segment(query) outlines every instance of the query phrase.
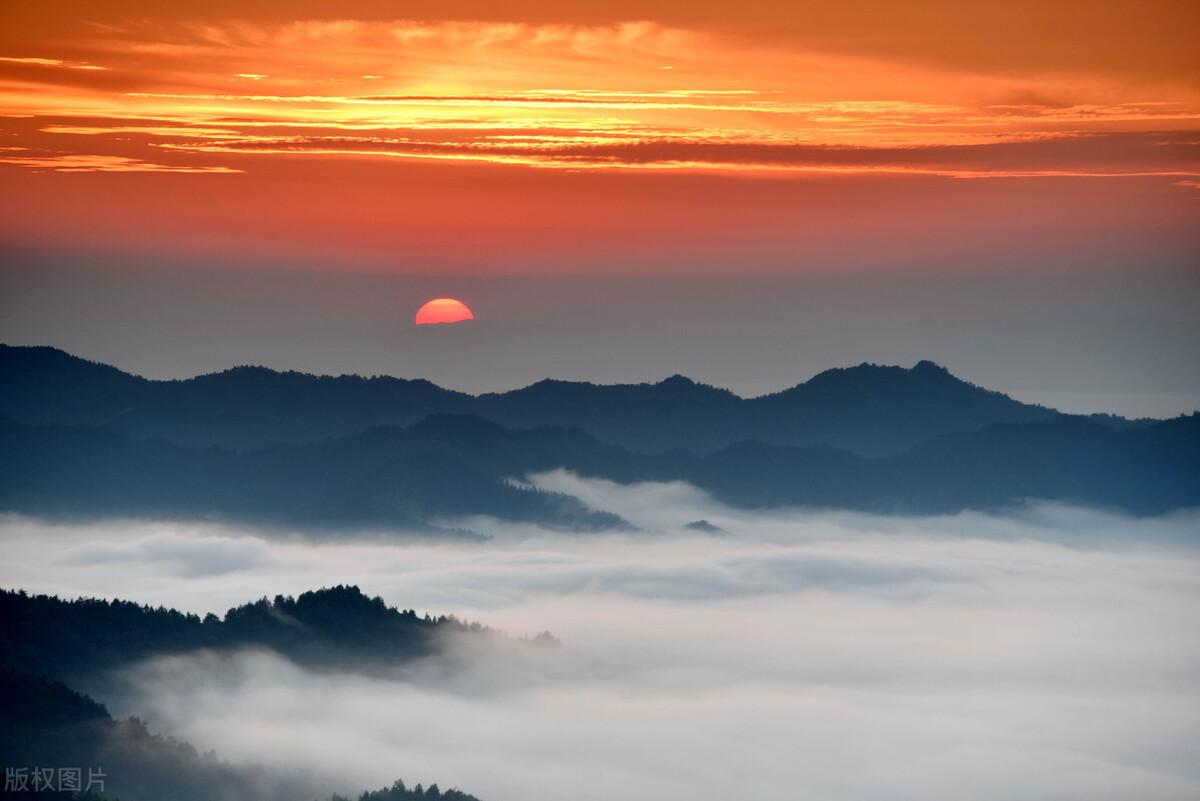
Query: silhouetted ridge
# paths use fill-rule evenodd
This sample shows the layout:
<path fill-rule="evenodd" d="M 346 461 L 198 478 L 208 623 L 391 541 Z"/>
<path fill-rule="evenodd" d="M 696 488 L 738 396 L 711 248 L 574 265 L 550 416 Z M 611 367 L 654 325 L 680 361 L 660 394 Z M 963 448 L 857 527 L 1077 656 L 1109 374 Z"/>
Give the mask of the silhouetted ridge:
<path fill-rule="evenodd" d="M 616 481 L 687 480 L 738 507 L 809 506 L 926 513 L 1004 507 L 1030 498 L 1102 505 L 1140 514 L 1200 505 L 1198 446 L 1191 417 L 1162 423 L 1067 416 L 970 385 L 927 360 L 909 368 L 868 365 L 830 370 L 782 393 L 747 400 L 676 376 L 656 384 L 602 386 L 546 380 L 523 390 L 474 398 L 447 392 L 454 402 L 399 426 L 387 399 L 441 391 L 429 384 L 392 379 L 322 378 L 248 367 L 185 382 L 146 382 L 60 354 L 3 349 L 3 359 L 26 366 L 58 363 L 154 395 L 141 406 L 127 399 L 89 424 L 74 419 L 35 425 L 15 414 L 0 418 L 0 509 L 47 515 L 198 517 L 330 531 L 345 529 L 437 532 L 440 520 L 482 515 L 578 531 L 625 527 L 624 520 L 565 495 L 535 490 L 511 480 L 558 468 Z M 181 445 L 182 440 L 208 441 L 213 430 L 308 434 L 239 450 Z M 60 393 L 58 411 L 73 419 L 91 396 L 70 380 L 24 394 L 24 398 Z M 343 428 L 347 434 L 310 440 L 308 436 Z M 23 406 L 0 397 L 0 413 Z M 424 407 L 410 402 L 401 417 Z"/>
<path fill-rule="evenodd" d="M 53 728 L 109 718 L 109 712 L 103 705 L 86 696 L 72 690 L 62 683 L 49 680 L 44 677 L 17 673 L 6 668 L 0 668 L 0 730 L 11 731 L 18 726 L 30 726 L 36 728 Z"/>
<path fill-rule="evenodd" d="M 925 359 L 909 369 L 868 364 L 829 370 L 784 391 L 749 399 L 675 374 L 656 383 L 606 385 L 547 379 L 518 390 L 472 396 L 443 389 L 427 381 L 384 377 L 318 376 L 246 366 L 185 380 L 148 381 L 47 348 L 0 348 L 0 413 L 24 422 L 53 422 L 103 426 L 138 437 L 158 437 L 178 443 L 248 449 L 270 442 L 308 442 L 351 434 L 380 426 L 409 426 L 433 414 L 475 414 L 512 429 L 551 426 L 580 428 L 603 440 L 643 453 L 680 449 L 709 452 L 749 437 L 778 445 L 829 445 L 865 455 L 892 455 L 944 433 L 978 429 L 995 422 L 1023 422 L 1056 416 L 1053 410 L 1022 403 L 955 378 L 943 367 Z M 1120 428 L 1128 422 L 1114 417 L 1104 422 Z"/>
<path fill-rule="evenodd" d="M 437 520 L 480 514 L 578 532 L 629 526 L 613 513 L 586 508 L 577 498 L 528 488 L 511 480 L 559 468 L 620 482 L 685 480 L 736 507 L 811 506 L 890 512 L 939 513 L 1005 507 L 1028 500 L 1050 500 L 1103 506 L 1146 515 L 1200 504 L 1200 440 L 1195 416 L 1118 430 L 1086 418 L 1058 416 L 1043 420 L 991 424 L 981 429 L 947 433 L 894 456 L 870 458 L 825 445 L 783 446 L 750 438 L 703 455 L 680 450 L 644 455 L 603 442 L 577 428 L 508 429 L 476 416 L 438 415 L 410 428 L 385 427 L 313 444 L 276 444 L 245 452 L 188 448 L 161 441 L 139 441 L 101 429 L 73 426 L 30 426 L 0 419 L 0 449 L 9 456 L 0 464 L 0 509 L 47 515 L 200 517 L 286 525 L 329 532 L 345 529 L 437 532 Z"/>
<path fill-rule="evenodd" d="M 126 404 L 135 403 L 149 382 L 110 366 L 78 358 L 52 347 L 18 346 L 0 346 L 0 410 L 7 416 L 32 422 L 53 421 L 65 417 L 84 416 L 94 423 L 108 423 Z"/>
<path fill-rule="evenodd" d="M 365 596 L 356 586 L 338 586 L 289 597 L 280 595 L 231 608 L 222 619 L 212 615 L 204 617 L 117 600 L 85 599 L 66 601 L 53 597 L 0 590 L 0 668 L 63 680 L 115 668 L 150 657 L 205 649 L 266 648 L 303 665 L 361 668 L 392 664 L 433 652 L 437 647 L 436 632 L 486 633 L 490 630 L 475 623 L 463 623 L 452 617 L 418 616 L 414 610 L 400 610 L 387 606 L 381 598 Z"/>
<path fill-rule="evenodd" d="M 798 445 L 828 444 L 865 455 L 892 455 L 945 433 L 978 429 L 996 422 L 1028 422 L 1060 416 L 1056 411 L 1018 402 L 1003 394 L 978 387 L 953 376 L 944 368 L 926 359 L 909 369 L 864 363 L 855 367 L 828 369 L 804 383 L 781 392 L 748 401 L 758 413 L 755 436 L 775 444 Z"/>
<path fill-rule="evenodd" d="M 927 374 L 935 374 L 949 376 L 951 375 L 947 368 L 930 360 L 921 360 L 912 367 L 912 371 Z"/>
<path fill-rule="evenodd" d="M 509 430 L 494 422 L 478 415 L 441 413 L 428 416 L 408 429 L 409 433 L 438 438 L 449 436 L 460 438 L 479 437 L 491 440 L 510 438 Z"/>
<path fill-rule="evenodd" d="M 69 798 L 79 801 L 250 801 L 294 801 L 314 798 L 325 780 L 315 780 L 302 773 L 273 771 L 254 765 L 238 765 L 220 760 L 212 751 L 202 755 L 189 743 L 152 733 L 140 719 L 114 719 L 102 704 L 60 683 L 0 668 L 0 766 L 14 770 L 0 797 L 35 800 Z M 358 799 L 370 801 L 479 801 L 456 790 L 439 791 L 436 786 L 409 789 L 399 780 L 391 788 L 362 794 Z M 80 792 L 33 789 L 30 766 L 50 767 L 57 777 L 59 767 L 74 766 L 80 769 L 80 787 L 91 791 Z M 26 769 L 24 790 L 14 781 L 15 769 Z M 334 795 L 329 801 L 346 801 Z M 89 787 L 94 777 L 98 784 Z"/>
<path fill-rule="evenodd" d="M 491 630 L 448 617 L 419 617 L 414 611 L 391 608 L 381 598 L 366 596 L 358 587 L 340 585 L 291 597 L 279 596 L 231 608 L 224 617 L 195 615 L 118 600 L 80 599 L 73 601 L 0 589 L 0 766 L 82 766 L 86 783 L 88 766 L 102 768 L 106 797 L 135 801 L 290 801 L 315 797 L 313 780 L 301 774 L 272 772 L 260 767 L 230 765 L 210 753 L 202 756 L 190 744 L 152 734 L 139 719 L 114 720 L 103 705 L 59 682 L 66 677 L 102 691 L 112 686 L 113 671 L 146 659 L 212 649 L 265 648 L 306 666 L 368 671 L 434 652 L 441 644 L 436 634 L 453 631 L 473 636 L 491 635 Z M 456 790 L 410 789 L 398 781 L 390 788 L 361 795 L 373 801 L 419 799 L 478 801 Z M 14 797 L 56 798 L 60 795 L 17 793 Z M 80 801 L 100 801 L 99 796 L 79 794 Z"/>
<path fill-rule="evenodd" d="M 364 792 L 355 799 L 336 796 L 330 801 L 479 801 L 478 799 L 456 789 L 440 790 L 436 784 L 424 788 L 419 784 L 412 788 L 408 788 L 402 781 L 398 781 L 391 787 L 373 791 Z"/>

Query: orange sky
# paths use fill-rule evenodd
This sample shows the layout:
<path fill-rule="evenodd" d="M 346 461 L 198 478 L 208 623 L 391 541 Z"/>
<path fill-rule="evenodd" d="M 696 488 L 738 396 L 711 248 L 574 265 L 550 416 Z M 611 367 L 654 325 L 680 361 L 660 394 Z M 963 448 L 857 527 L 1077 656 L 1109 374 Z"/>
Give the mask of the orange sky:
<path fill-rule="evenodd" d="M 1072 236 L 1092 245 L 1119 232 L 1176 249 L 1195 242 L 1200 176 L 1200 7 L 1191 2 L 841 3 L 400 2 L 7 3 L 0 18 L 1 234 L 12 247 L 58 246 L 308 260 L 317 267 L 411 270 L 576 269 L 584 262 L 684 263 L 700 248 L 783 270 L 818 260 L 869 262 L 875 250 L 993 251 L 1015 229 L 1070 248 Z M 991 184 L 991 188 L 953 188 L 960 182 Z M 588 258 L 569 258 L 582 243 Z"/>

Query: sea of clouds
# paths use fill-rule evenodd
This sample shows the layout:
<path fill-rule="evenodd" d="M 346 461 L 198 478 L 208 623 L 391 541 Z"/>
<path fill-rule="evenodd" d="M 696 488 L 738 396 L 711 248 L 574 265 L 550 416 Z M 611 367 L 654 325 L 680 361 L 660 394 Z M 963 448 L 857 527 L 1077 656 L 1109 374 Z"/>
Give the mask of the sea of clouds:
<path fill-rule="evenodd" d="M 115 714 L 142 716 L 152 727 L 239 761 L 321 769 L 350 791 L 404 780 L 460 787 L 487 801 L 749 799 L 1192 799 L 1200 796 L 1200 519 L 1190 514 L 1142 520 L 1067 507 L 1033 506 L 1000 516 L 974 513 L 928 518 L 792 511 L 759 514 L 725 508 L 686 484 L 618 485 L 555 472 L 531 480 L 621 515 L 639 530 L 617 534 L 571 535 L 484 519 L 445 521 L 489 535 L 487 543 L 445 543 L 386 535 L 329 541 L 201 523 L 131 521 L 75 524 L 0 517 L 0 585 L 66 596 L 118 597 L 205 614 L 259 598 L 350 582 L 398 607 L 477 620 L 518 637 L 549 629 L 561 643 L 552 647 L 495 638 L 455 637 L 434 657 L 371 676 L 309 671 L 263 652 L 164 658 L 130 668 L 105 700 Z M 698 519 L 711 524 L 706 532 L 685 528 Z"/>

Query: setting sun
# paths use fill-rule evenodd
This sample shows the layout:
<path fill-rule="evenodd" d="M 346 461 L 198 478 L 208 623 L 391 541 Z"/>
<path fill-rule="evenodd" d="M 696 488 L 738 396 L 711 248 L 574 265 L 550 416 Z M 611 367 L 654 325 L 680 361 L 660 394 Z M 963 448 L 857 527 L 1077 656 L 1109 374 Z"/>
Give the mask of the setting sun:
<path fill-rule="evenodd" d="M 460 301 L 452 298 L 435 298 L 425 303 L 417 312 L 415 316 L 415 323 L 419 325 L 440 324 L 447 324 L 473 320 L 474 316 L 469 307 Z"/>

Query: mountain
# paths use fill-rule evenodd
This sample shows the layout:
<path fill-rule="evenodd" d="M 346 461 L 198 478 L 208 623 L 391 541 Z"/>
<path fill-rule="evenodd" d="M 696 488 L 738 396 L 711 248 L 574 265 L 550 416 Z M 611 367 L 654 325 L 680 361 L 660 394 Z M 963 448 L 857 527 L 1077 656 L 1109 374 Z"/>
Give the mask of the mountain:
<path fill-rule="evenodd" d="M 512 430 L 473 415 L 435 415 L 407 428 L 386 427 L 316 443 L 278 443 L 244 451 L 189 447 L 81 426 L 29 425 L 0 419 L 0 509 L 51 516 L 155 516 L 203 518 L 316 530 L 435 531 L 436 520 L 480 514 L 578 532 L 628 526 L 617 514 L 588 508 L 570 496 L 523 487 L 511 480 L 562 467 L 582 475 L 621 482 L 685 480 L 729 504 L 749 508 L 800 506 L 900 513 L 951 513 L 966 509 L 997 509 L 1034 499 L 1102 506 L 1137 514 L 1153 514 L 1200 504 L 1200 415 L 1117 430 L 1088 419 L 1065 416 L 1025 423 L 997 423 L 975 431 L 945 434 L 894 456 L 871 458 L 826 446 L 790 446 L 746 440 L 703 455 L 680 450 L 654 454 L 637 453 L 602 441 L 581 430 L 550 427 Z"/>
<path fill-rule="evenodd" d="M 291 771 L 226 762 L 211 752 L 202 754 L 188 742 L 154 733 L 139 718 L 114 719 L 104 705 L 59 682 L 0 668 L 0 767 L 5 768 L 7 785 L 0 795 L 4 799 L 101 801 L 307 801 L 321 796 L 333 801 L 480 801 L 456 789 L 440 790 L 437 786 L 408 788 L 403 782 L 355 796 L 329 795 L 329 780 Z M 63 769 L 79 768 L 81 793 L 44 789 L 46 781 L 57 788 Z M 38 770 L 40 779 L 33 779 L 33 770 Z"/>
<path fill-rule="evenodd" d="M 212 614 L 202 618 L 167 609 L 148 607 L 128 602 L 93 599 L 67 600 L 0 589 L 0 666 L 13 671 L 71 681 L 148 658 L 200 650 L 231 650 L 250 647 L 270 650 L 298 664 L 314 667 L 343 667 L 360 670 L 396 664 L 437 651 L 440 637 L 448 633 L 487 635 L 491 630 L 450 617 L 420 617 L 413 611 L 390 608 L 379 597 L 369 598 L 354 586 L 336 586 L 291 597 L 277 596 L 230 609 L 222 619 Z"/>
<path fill-rule="evenodd" d="M 941 514 L 969 509 L 992 510 L 1014 506 L 1028 500 L 1043 500 L 1105 508 L 1143 516 L 1200 505 L 1200 414 L 1117 431 L 1088 419 L 1065 416 L 1036 422 L 996 424 L 977 431 L 944 435 L 896 456 L 873 460 L 828 448 L 790 448 L 749 441 L 703 457 L 688 470 L 687 479 L 728 504 L 745 507 L 809 506 L 888 513 Z"/>
<path fill-rule="evenodd" d="M 145 801 L 169 798 L 184 801 L 290 801 L 330 796 L 329 781 L 304 773 L 233 764 L 199 752 L 188 743 L 152 733 L 139 719 L 115 720 L 102 704 L 61 682 L 64 678 L 106 688 L 106 673 L 144 659 L 199 650 L 268 649 L 303 665 L 364 671 L 426 655 L 440 647 L 438 637 L 448 631 L 481 637 L 491 630 L 447 617 L 433 618 L 389 607 L 379 598 L 369 598 L 356 587 L 339 586 L 288 597 L 265 599 L 229 610 L 223 618 L 198 616 L 116 600 L 79 599 L 72 601 L 0 589 L 0 767 L 31 770 L 33 766 L 75 766 L 81 768 L 83 788 L 95 769 L 104 774 L 92 793 L 68 797 L 96 801 L 104 798 Z M 361 801 L 478 801 L 461 791 L 406 786 L 400 783 L 356 796 Z M 66 798 L 54 792 L 15 791 L 2 797 Z M 329 801 L 348 801 L 335 794 Z"/>
<path fill-rule="evenodd" d="M 73 425 L 27 425 L 0 418 L 0 450 L 7 456 L 0 464 L 0 509 L 61 517 L 201 517 L 267 525 L 297 526 L 309 529 L 399 529 L 448 534 L 430 525 L 435 517 L 479 514 L 573 530 L 591 530 L 621 526 L 619 517 L 589 510 L 573 497 L 515 486 L 507 478 L 559 466 L 564 459 L 584 465 L 603 460 L 613 446 L 602 446 L 581 433 L 554 430 L 511 432 L 478 417 L 432 417 L 407 429 L 383 428 L 317 443 L 268 445 L 245 451 L 190 447 L 160 440 L 144 440 L 105 429 Z"/>
<path fill-rule="evenodd" d="M 580 428 L 600 439 L 641 453 L 679 449 L 708 452 L 748 439 L 793 446 L 826 445 L 868 456 L 892 455 L 945 433 L 975 430 L 994 423 L 1018 423 L 1055 418 L 1059 413 L 963 382 L 932 362 L 922 361 L 910 369 L 866 364 L 823 372 L 808 381 L 778 393 L 749 399 L 677 375 L 655 384 L 606 385 L 546 380 L 518 390 L 474 396 L 442 389 L 426 381 L 385 377 L 325 376 L 242 367 L 185 380 L 152 381 L 68 355 L 52 348 L 0 346 L 0 414 L 22 422 L 98 426 L 142 438 L 161 438 L 178 444 L 246 449 L 276 441 L 298 443 L 348 435 L 381 426 L 407 427 L 432 414 L 474 414 L 511 428 L 551 426 Z M 1111 417 L 1112 428 L 1128 422 Z"/>
<path fill-rule="evenodd" d="M 1060 413 L 1040 406 L 1021 403 L 1001 393 L 983 389 L 953 376 L 948 370 L 930 361 L 919 361 L 912 369 L 868 364 L 828 370 L 791 389 L 747 401 L 752 422 L 746 436 L 781 445 L 828 445 L 864 455 L 892 455 L 945 433 L 976 430 L 995 423 L 1023 423 L 1056 418 Z"/>
<path fill-rule="evenodd" d="M 201 754 L 190 744 L 153 733 L 139 719 L 115 720 L 103 705 L 63 684 L 0 668 L 0 765 L 11 771 L 15 784 L 17 772 L 24 769 L 27 787 L 2 795 L 6 798 L 58 799 L 69 798 L 84 801 L 155 801 L 169 797 L 178 801 L 289 801 L 312 796 L 312 780 L 268 771 L 258 766 L 234 766 L 208 754 Z M 37 791 L 31 777 L 32 768 L 46 769 L 53 771 L 52 786 L 57 786 L 61 767 L 71 766 L 80 768 L 80 789 L 90 788 L 90 792 L 79 794 L 42 789 Z"/>
<path fill-rule="evenodd" d="M 182 444 L 247 448 L 274 441 L 305 442 L 341 436 L 381 425 L 410 425 L 435 412 L 467 411 L 472 397 L 440 388 L 427 381 L 385 377 L 315 376 L 294 372 L 278 372 L 259 367 L 239 367 L 182 381 L 152 381 L 72 356 L 50 347 L 16 347 L 0 345 L 0 414 L 27 422 L 98 426 L 144 438 L 159 438 Z"/>
<path fill-rule="evenodd" d="M 598 385 L 590 383 L 547 380 L 511 392 L 485 394 L 476 398 L 475 413 L 505 425 L 521 428 L 543 425 L 579 428 L 601 439 L 636 451 L 651 452 L 673 449 L 708 450 L 742 438 L 747 424 L 746 414 L 749 402 L 726 390 L 714 388 L 677 375 L 655 384 Z"/>
<path fill-rule="evenodd" d="M 52 516 L 190 517 L 331 531 L 347 529 L 452 533 L 435 528 L 438 519 L 483 515 L 577 531 L 627 526 L 616 514 L 586 508 L 579 500 L 513 482 L 531 473 L 560 468 L 616 481 L 687 480 L 732 505 L 747 507 L 797 506 L 926 513 L 1005 507 L 1030 498 L 1099 505 L 1135 513 L 1155 513 L 1198 504 L 1196 416 L 1160 421 L 1065 415 L 965 383 L 930 361 L 907 368 L 870 365 L 830 370 L 784 392 L 749 399 L 678 376 L 653 384 L 612 386 L 546 380 L 513 392 L 472 396 L 443 390 L 427 382 L 388 378 L 320 377 L 245 367 L 183 381 L 150 381 L 49 348 L 3 347 L 0 357 L 0 509 Z"/>

